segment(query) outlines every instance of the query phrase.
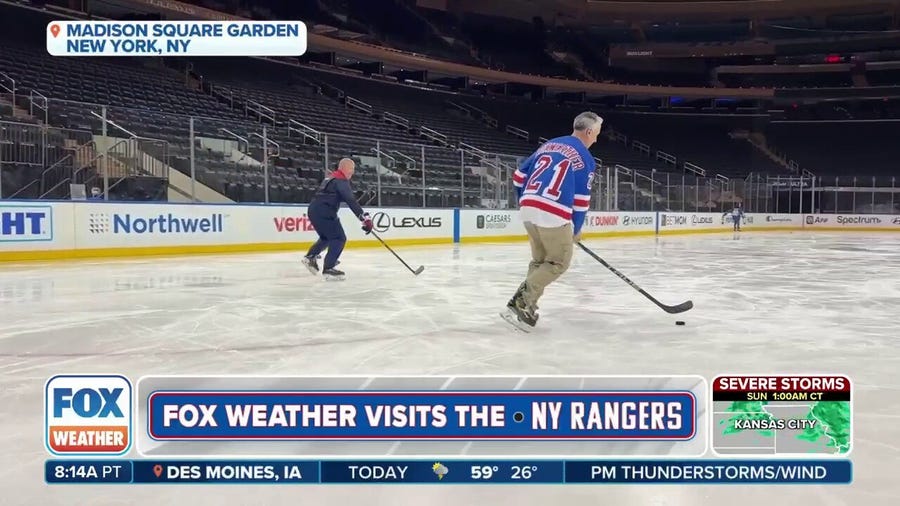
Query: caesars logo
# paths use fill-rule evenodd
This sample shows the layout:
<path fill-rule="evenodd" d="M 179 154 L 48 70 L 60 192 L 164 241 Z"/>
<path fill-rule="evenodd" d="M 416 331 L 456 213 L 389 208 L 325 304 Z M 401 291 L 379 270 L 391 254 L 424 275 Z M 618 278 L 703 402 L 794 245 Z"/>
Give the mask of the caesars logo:
<path fill-rule="evenodd" d="M 590 215 L 587 220 L 587 226 L 594 227 L 617 226 L 619 221 L 619 215 Z"/>
<path fill-rule="evenodd" d="M 375 231 L 380 232 L 385 232 L 392 228 L 440 228 L 442 225 L 442 219 L 439 217 L 412 217 L 392 218 L 387 214 L 383 212 L 378 212 L 372 218 Z"/>
<path fill-rule="evenodd" d="M 880 224 L 883 222 L 880 218 L 872 216 L 873 217 L 865 216 L 842 216 L 838 215 L 837 218 L 837 223 L 842 225 L 847 224 Z"/>
<path fill-rule="evenodd" d="M 505 229 L 512 221 L 512 215 L 508 213 L 500 213 L 496 214 L 488 214 L 478 215 L 476 218 L 476 228 L 481 229 Z"/>
<path fill-rule="evenodd" d="M 810 215 L 805 217 L 805 224 L 810 225 L 824 223 L 828 223 L 828 218 L 826 217 L 818 217 Z"/>
<path fill-rule="evenodd" d="M 636 216 L 634 217 L 626 215 L 623 217 L 622 224 L 624 226 L 632 226 L 653 225 L 653 217 L 649 216 Z"/>

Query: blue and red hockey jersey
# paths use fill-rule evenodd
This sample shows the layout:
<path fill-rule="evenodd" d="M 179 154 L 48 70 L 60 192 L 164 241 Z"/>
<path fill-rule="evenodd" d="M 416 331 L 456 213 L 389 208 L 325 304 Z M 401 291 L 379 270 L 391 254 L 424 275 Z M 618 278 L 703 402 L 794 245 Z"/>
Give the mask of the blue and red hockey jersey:
<path fill-rule="evenodd" d="M 595 160 L 583 143 L 574 136 L 564 136 L 549 140 L 519 166 L 514 174 L 513 179 L 518 192 L 520 208 L 531 207 L 573 222 L 575 235 L 581 231 L 590 202 L 590 189 L 596 165 Z"/>

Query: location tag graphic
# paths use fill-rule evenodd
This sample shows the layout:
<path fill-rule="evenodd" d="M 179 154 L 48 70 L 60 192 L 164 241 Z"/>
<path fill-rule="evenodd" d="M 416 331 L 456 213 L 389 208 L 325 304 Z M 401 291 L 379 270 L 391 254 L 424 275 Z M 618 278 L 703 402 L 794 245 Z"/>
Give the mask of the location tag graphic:
<path fill-rule="evenodd" d="M 160 465 L 158 464 L 153 466 L 153 472 L 158 479 L 161 475 L 164 468 Z"/>
<path fill-rule="evenodd" d="M 60 31 L 60 27 L 56 24 L 52 24 L 49 29 L 53 37 L 56 38 L 58 35 Z"/>

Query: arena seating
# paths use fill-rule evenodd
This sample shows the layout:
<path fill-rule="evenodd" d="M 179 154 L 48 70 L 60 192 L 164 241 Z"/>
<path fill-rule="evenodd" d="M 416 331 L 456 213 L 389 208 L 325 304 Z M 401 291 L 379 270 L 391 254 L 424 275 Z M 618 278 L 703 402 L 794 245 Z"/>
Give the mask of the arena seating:
<path fill-rule="evenodd" d="M 375 156 L 376 148 L 400 161 L 412 159 L 417 167 L 421 165 L 422 149 L 426 151 L 427 185 L 448 186 L 455 189 L 459 187 L 460 155 L 451 148 L 461 141 L 468 141 L 481 147 L 492 147 L 483 141 L 491 135 L 505 144 L 504 149 L 513 143 L 504 135 L 489 129 L 471 119 L 446 120 L 444 110 L 430 114 L 418 113 L 418 122 L 402 116 L 404 103 L 415 103 L 416 108 L 421 105 L 419 100 L 407 100 L 402 103 L 387 102 L 399 106 L 395 108 L 385 107 L 383 101 L 365 102 L 376 95 L 357 94 L 354 98 L 374 107 L 369 113 L 347 105 L 347 99 L 334 98 L 321 92 L 325 86 L 330 86 L 333 92 L 353 96 L 350 92 L 337 86 L 350 84 L 359 79 L 333 75 L 329 73 L 248 60 L 248 69 L 254 80 L 237 75 L 217 62 L 204 62 L 196 67 L 205 78 L 217 83 L 214 88 L 229 97 L 251 100 L 272 109 L 278 122 L 293 120 L 328 134 L 329 150 L 341 156 Z M 436 145 L 428 139 L 416 134 L 421 126 L 430 126 L 435 130 L 453 125 L 456 135 L 448 136 L 447 146 Z M 385 111 L 410 120 L 409 128 L 400 127 L 383 119 Z M 412 89 L 366 80 L 364 86 L 375 86 L 376 91 L 388 87 L 403 92 Z M 413 171 L 407 186 L 421 188 L 421 177 Z M 467 186 L 478 185 L 477 177 L 469 175 L 466 182 Z M 471 136 L 470 131 L 478 131 L 486 137 Z M 435 122 L 424 124 L 429 117 L 436 118 Z M 520 143 L 516 151 L 521 152 L 524 144 Z"/>
<path fill-rule="evenodd" d="M 260 130 L 259 118 L 248 118 L 244 111 L 187 86 L 168 70 L 127 67 L 97 60 L 86 61 L 73 67 L 26 47 L 16 47 L 0 56 L 0 70 L 12 75 L 22 86 L 37 90 L 52 98 L 51 123 L 100 133 L 102 121 L 90 112 L 100 113 L 101 104 L 108 105 L 108 119 L 139 135 L 167 141 L 170 145 L 171 163 L 178 170 L 189 172 L 189 115 L 196 117 L 196 135 L 223 138 L 222 128 L 241 134 Z M 306 88 L 304 93 L 294 87 L 266 85 L 264 80 L 244 84 L 245 88 L 221 86 L 217 89 L 233 92 L 243 101 L 253 99 L 279 108 L 279 125 L 270 125 L 268 136 L 283 148 L 271 174 L 270 201 L 307 202 L 322 176 L 325 162 L 323 145 L 310 144 L 288 135 L 285 121 L 295 119 L 330 134 L 328 151 L 332 163 L 342 156 L 375 156 L 376 138 L 384 138 L 383 152 L 399 151 L 414 160 L 420 171 L 407 173 L 397 188 L 384 193 L 396 197 L 398 204 L 421 205 L 421 151 L 426 150 L 427 177 L 428 199 L 438 205 L 459 205 L 460 157 L 452 148 L 427 145 L 416 135 L 394 129 L 374 116 L 364 114 Z M 196 150 L 198 180 L 236 200 L 263 201 L 263 171 L 226 161 L 213 150 Z M 466 187 L 479 188 L 479 177 L 469 174 L 466 178 Z M 361 183 L 374 182 L 375 175 L 360 170 Z M 455 196 L 446 192 L 447 187 L 456 191 Z M 484 128 L 472 120 L 468 120 L 472 126 Z M 63 83 L 77 83 L 71 89 Z"/>
<path fill-rule="evenodd" d="M 437 90 L 424 84 L 391 82 L 389 77 L 374 78 L 334 67 L 291 66 L 251 59 L 231 60 L 204 59 L 193 62 L 194 77 L 146 61 L 50 58 L 40 47 L 19 39 L 14 31 L 7 31 L 0 56 L 0 70 L 15 78 L 21 90 L 35 90 L 50 98 L 50 124 L 54 127 L 101 132 L 101 120 L 93 115 L 106 105 L 108 118 L 132 133 L 168 142 L 168 164 L 185 173 L 190 173 L 189 118 L 194 117 L 196 174 L 203 183 L 238 201 L 264 201 L 266 192 L 262 167 L 210 147 L 210 142 L 238 141 L 230 132 L 254 141 L 241 148 L 245 158 L 262 159 L 262 147 L 256 137 L 265 125 L 267 136 L 279 150 L 270 162 L 268 196 L 272 202 L 307 202 L 324 174 L 341 156 L 355 157 L 361 166 L 357 188 L 365 202 L 387 205 L 420 205 L 424 202 L 429 205 L 479 205 L 481 195 L 504 195 L 508 188 L 496 189 L 491 178 L 479 176 L 482 172 L 495 176 L 514 167 L 516 158 L 530 154 L 540 139 L 568 133 L 573 118 L 592 104 L 538 102 Z M 745 140 L 732 138 L 730 120 L 708 121 L 689 116 L 668 117 L 664 114 L 634 114 L 602 108 L 607 133 L 592 151 L 608 166 L 620 165 L 633 170 L 683 173 L 683 162 L 691 162 L 712 174 L 741 178 L 752 172 L 787 172 Z M 3 186 L 22 188 L 39 175 L 33 165 L 6 162 Z M 815 146 L 813 139 L 773 130 L 767 133 L 783 152 L 796 142 Z M 807 154 L 798 149 L 797 162 L 817 167 L 825 164 L 812 147 Z M 328 135 L 314 139 L 297 131 L 293 121 Z M 50 146 L 56 160 L 64 156 L 65 143 Z M 507 133 L 507 125 L 526 131 L 527 140 Z M 379 196 L 372 190 L 379 179 L 384 189 Z M 466 201 L 460 201 L 460 186 L 466 186 Z M 3 114 L 13 114 L 9 106 L 0 105 Z M 635 192 L 631 200 L 648 198 Z M 498 170 L 496 155 L 503 158 Z M 110 135 L 126 135 L 116 129 Z M 497 121 L 488 125 L 484 117 Z"/>
<path fill-rule="evenodd" d="M 732 131 L 738 129 L 727 123 L 720 123 L 716 121 L 703 121 L 703 118 L 690 118 L 671 116 L 665 116 L 648 120 L 639 115 L 619 115 L 614 120 L 625 132 L 640 132 L 640 140 L 656 148 L 676 156 L 680 162 L 689 162 L 702 168 L 710 175 L 720 174 L 730 178 L 735 177 L 744 178 L 751 172 L 764 173 L 787 173 L 786 169 L 773 160 L 765 156 L 746 140 L 728 136 Z"/>
<path fill-rule="evenodd" d="M 605 120 L 604 128 L 624 133 L 629 139 L 624 143 L 602 138 L 593 150 L 606 165 L 618 164 L 636 170 L 681 171 L 685 161 L 705 169 L 712 175 L 721 174 L 727 177 L 743 177 L 752 172 L 767 172 L 784 173 L 785 169 L 760 153 L 745 140 L 732 139 L 728 134 L 733 128 L 729 125 L 687 116 L 627 114 L 598 110 Z M 591 108 L 589 104 L 568 104 L 526 103 L 501 99 L 476 101 L 468 98 L 467 103 L 475 105 L 498 119 L 504 126 L 508 124 L 543 137 L 560 135 L 560 125 L 568 125 L 578 113 Z M 675 167 L 655 155 L 658 149 L 677 158 L 678 163 Z M 652 147 L 650 154 L 634 149 L 634 140 Z"/>
<path fill-rule="evenodd" d="M 102 122 L 89 111 L 99 112 L 99 104 L 109 104 L 108 118 L 140 135 L 168 141 L 171 166 L 189 173 L 188 114 L 195 116 L 196 135 L 222 139 L 224 128 L 242 135 L 260 129 L 259 118 L 246 117 L 246 100 L 252 100 L 275 110 L 275 122 L 268 131 L 269 138 L 278 143 L 282 150 L 270 173 L 270 201 L 307 202 L 325 169 L 324 146 L 287 134 L 284 124 L 290 119 L 329 134 L 329 163 L 342 156 L 373 157 L 377 138 L 382 151 L 402 162 L 408 156 L 420 170 L 422 149 L 426 150 L 426 188 L 432 188 L 425 200 L 450 206 L 458 201 L 460 154 L 451 147 L 463 142 L 485 151 L 511 155 L 506 160 L 526 155 L 536 146 L 538 137 L 550 137 L 567 133 L 573 117 L 586 107 L 502 101 L 443 93 L 307 68 L 294 68 L 249 60 L 238 74 L 215 61 L 199 63 L 197 70 L 214 88 L 217 98 L 184 85 L 183 77 L 166 70 L 115 66 L 107 61 L 87 61 L 74 68 L 21 47 L 5 55 L 1 65 L 31 87 L 74 102 L 54 101 L 52 119 L 61 126 L 99 131 Z M 196 166 L 199 181 L 236 200 L 263 201 L 265 195 L 262 170 L 229 161 L 214 150 L 196 149 Z M 604 138 L 594 149 L 607 166 L 618 164 L 637 170 L 672 170 L 676 168 L 624 144 Z M 421 204 L 421 172 L 410 171 L 391 189 L 382 194 L 382 203 Z M 448 102 L 470 105 L 500 120 L 499 129 L 487 127 Z M 415 134 L 422 125 L 447 136 L 448 147 L 426 144 L 427 140 Z M 385 111 L 409 120 L 409 130 L 383 121 Z M 374 107 L 371 114 L 346 105 L 347 95 Z M 529 142 L 502 131 L 509 124 L 530 132 Z M 464 181 L 467 188 L 484 188 L 478 176 L 468 173 Z M 372 172 L 360 171 L 361 192 L 376 179 Z M 320 92 L 329 87 L 345 95 L 342 101 Z M 607 126 L 621 131 L 618 121 L 607 119 Z M 64 87 L 64 82 L 80 83 L 73 90 Z M 468 170 L 475 161 L 466 159 L 462 163 Z M 685 146 L 675 145 L 674 153 Z"/>
<path fill-rule="evenodd" d="M 830 176 L 852 174 L 887 177 L 900 175 L 897 162 L 900 158 L 900 146 L 896 141 L 896 136 L 891 129 L 877 123 L 808 123 L 799 128 L 793 123 L 773 123 L 767 129 L 771 141 L 789 154 L 802 167 L 817 175 Z"/>

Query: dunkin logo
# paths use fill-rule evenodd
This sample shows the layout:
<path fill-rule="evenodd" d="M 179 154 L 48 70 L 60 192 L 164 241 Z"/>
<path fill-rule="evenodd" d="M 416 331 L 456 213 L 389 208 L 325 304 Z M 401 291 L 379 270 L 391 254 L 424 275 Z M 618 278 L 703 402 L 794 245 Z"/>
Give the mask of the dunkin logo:
<path fill-rule="evenodd" d="M 591 215 L 588 219 L 588 225 L 592 227 L 608 227 L 617 226 L 619 222 L 619 215 Z"/>

